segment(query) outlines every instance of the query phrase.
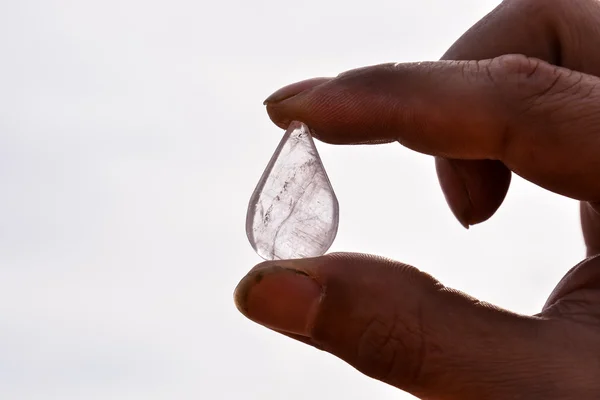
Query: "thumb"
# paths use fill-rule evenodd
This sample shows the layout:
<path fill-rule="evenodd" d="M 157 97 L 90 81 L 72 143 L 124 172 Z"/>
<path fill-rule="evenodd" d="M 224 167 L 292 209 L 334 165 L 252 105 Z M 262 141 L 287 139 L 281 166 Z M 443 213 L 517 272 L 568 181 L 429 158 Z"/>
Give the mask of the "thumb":
<path fill-rule="evenodd" d="M 543 398 L 541 391 L 553 386 L 554 371 L 560 371 L 553 359 L 565 359 L 548 350 L 562 348 L 548 343 L 552 337 L 544 327 L 554 322 L 540 318 L 519 316 L 478 301 L 457 291 L 446 288 L 433 278 L 410 266 L 371 256 L 356 254 L 334 254 L 318 258 L 261 263 L 245 276 L 236 289 L 235 300 L 240 311 L 255 322 L 319 348 L 341 358 L 365 374 L 426 399 L 503 399 L 526 393 L 532 398 Z"/>

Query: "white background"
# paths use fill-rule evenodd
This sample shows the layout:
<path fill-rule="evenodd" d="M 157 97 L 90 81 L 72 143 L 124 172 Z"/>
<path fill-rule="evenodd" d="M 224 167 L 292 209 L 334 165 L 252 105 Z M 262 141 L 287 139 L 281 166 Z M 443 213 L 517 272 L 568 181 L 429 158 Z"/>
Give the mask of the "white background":
<path fill-rule="evenodd" d="M 244 229 L 247 201 L 283 132 L 269 122 L 261 101 L 280 86 L 312 76 L 331 76 L 348 69 L 381 62 L 435 60 L 466 30 L 499 2 L 478 0 L 434 1 L 371 0 L 367 2 L 333 0 L 119 1 L 3 0 L 0 4 L 0 398 L 8 400 L 131 399 L 409 399 L 397 390 L 363 376 L 336 358 L 268 331 L 243 318 L 234 307 L 231 294 L 238 281 L 259 259 L 247 242 Z M 444 283 L 517 312 L 536 313 L 562 275 L 583 256 L 576 204 L 516 178 L 504 206 L 489 222 L 466 231 L 454 220 L 439 189 L 432 158 L 407 151 L 396 144 L 373 147 L 338 147 L 317 143 L 341 206 L 340 232 L 332 250 L 376 253 L 410 263 L 438 277 Z"/>

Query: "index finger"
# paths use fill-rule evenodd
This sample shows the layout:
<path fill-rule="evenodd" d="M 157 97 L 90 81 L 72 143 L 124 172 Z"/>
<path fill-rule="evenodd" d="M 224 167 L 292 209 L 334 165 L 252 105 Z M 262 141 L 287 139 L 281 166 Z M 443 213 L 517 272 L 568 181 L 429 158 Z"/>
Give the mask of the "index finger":
<path fill-rule="evenodd" d="M 315 130 L 315 138 L 334 144 L 398 142 L 416 151 L 440 157 L 468 160 L 500 160 L 512 170 L 530 181 L 555 192 L 581 200 L 600 201 L 600 137 L 596 133 L 600 128 L 600 79 L 519 55 L 509 55 L 482 61 L 448 61 L 379 65 L 351 71 L 290 96 L 281 101 L 267 101 L 267 111 L 274 122 L 282 126 L 292 120 L 303 121 Z"/>

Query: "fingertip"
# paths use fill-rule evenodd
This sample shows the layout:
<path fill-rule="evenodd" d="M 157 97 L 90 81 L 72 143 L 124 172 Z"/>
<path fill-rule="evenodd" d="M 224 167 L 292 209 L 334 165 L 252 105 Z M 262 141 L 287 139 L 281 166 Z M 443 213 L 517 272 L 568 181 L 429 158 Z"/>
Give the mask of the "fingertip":
<path fill-rule="evenodd" d="M 270 119 L 278 126 L 285 129 L 290 122 L 296 120 L 306 123 L 312 129 L 315 139 L 330 144 L 376 144 L 396 141 L 395 126 L 389 121 L 396 119 L 395 98 L 386 93 L 391 71 L 380 66 L 361 68 L 359 73 L 353 71 L 331 78 L 316 78 L 287 86 L 277 91 L 265 101 L 266 109 Z M 382 76 L 381 70 L 387 71 L 387 76 Z"/>
<path fill-rule="evenodd" d="M 292 120 L 285 112 L 284 108 L 282 113 L 282 107 L 278 106 L 279 103 L 266 103 L 266 110 L 269 117 L 273 123 L 277 126 L 282 129 L 287 129 Z"/>
<path fill-rule="evenodd" d="M 501 162 L 490 160 L 460 160 L 440 158 L 436 158 L 436 168 L 443 193 L 451 210 L 459 222 L 466 228 L 483 222 L 491 218 L 504 201 L 511 181 L 511 172 Z"/>
<path fill-rule="evenodd" d="M 486 221 L 493 216 L 500 207 L 505 199 L 509 189 L 512 176 L 512 172 L 500 161 L 490 160 L 483 160 L 479 161 L 463 161 L 463 170 L 465 173 L 467 186 L 473 207 L 471 213 L 469 223 L 473 225 Z"/>
<path fill-rule="evenodd" d="M 274 104 L 282 101 L 292 97 L 302 92 L 310 89 L 316 86 L 318 86 L 332 79 L 327 77 L 318 77 L 297 82 L 283 87 L 279 89 L 273 93 L 264 100 L 263 105 Z"/>
<path fill-rule="evenodd" d="M 436 158 L 436 169 L 442 190 L 448 205 L 455 217 L 458 221 L 465 229 L 469 229 L 469 224 L 472 208 L 471 200 L 465 183 L 454 165 L 450 160 L 443 158 Z"/>
<path fill-rule="evenodd" d="M 285 332 L 306 337 L 310 337 L 311 326 L 323 294 L 323 289 L 318 282 L 304 271 L 272 263 L 268 263 L 254 268 L 241 280 L 236 289 L 234 297 L 236 306 L 243 315 L 255 322 L 278 332 Z"/>
<path fill-rule="evenodd" d="M 286 129 L 292 121 L 297 119 L 297 114 L 294 107 L 290 107 L 290 103 L 285 100 L 290 100 L 298 95 L 306 92 L 331 80 L 333 78 L 323 77 L 318 77 L 305 80 L 290 84 L 279 89 L 266 98 L 263 103 L 266 107 L 267 114 L 273 123 L 282 129 Z"/>

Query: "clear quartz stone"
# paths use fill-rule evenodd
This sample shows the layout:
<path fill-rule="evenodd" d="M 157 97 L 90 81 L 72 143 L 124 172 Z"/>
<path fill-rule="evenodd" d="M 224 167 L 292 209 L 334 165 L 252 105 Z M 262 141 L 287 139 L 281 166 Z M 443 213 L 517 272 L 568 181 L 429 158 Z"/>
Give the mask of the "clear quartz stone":
<path fill-rule="evenodd" d="M 266 260 L 291 259 L 321 256 L 328 250 L 336 237 L 339 220 L 339 211 L 338 202 L 315 146 L 310 130 L 304 123 L 294 121 L 290 124 L 261 178 L 250 200 L 247 214 L 246 231 L 249 241 L 259 256 Z"/>

